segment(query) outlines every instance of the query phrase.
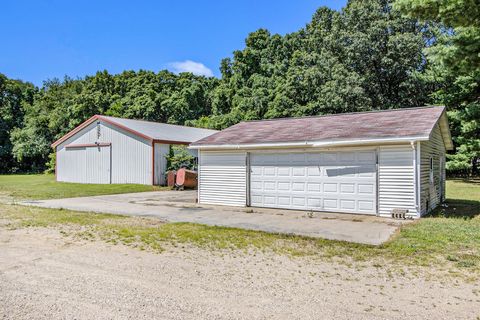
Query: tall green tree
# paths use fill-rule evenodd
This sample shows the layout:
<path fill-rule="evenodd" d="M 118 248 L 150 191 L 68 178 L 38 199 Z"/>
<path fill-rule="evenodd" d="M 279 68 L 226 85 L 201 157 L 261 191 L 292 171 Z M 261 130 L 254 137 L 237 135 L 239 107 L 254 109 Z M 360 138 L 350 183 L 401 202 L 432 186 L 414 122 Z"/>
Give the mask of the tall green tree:
<path fill-rule="evenodd" d="M 425 80 L 420 77 L 426 66 L 423 50 L 426 46 L 425 38 L 431 38 L 430 29 L 424 24 L 419 24 L 413 19 L 405 17 L 386 0 L 351 0 L 343 10 L 339 12 L 323 7 L 317 10 L 305 28 L 284 36 L 270 34 L 269 30 L 261 29 L 249 34 L 245 42 L 245 48 L 234 52 L 232 59 L 224 59 L 221 64 L 222 80 L 213 93 L 211 115 L 192 122 L 204 126 L 220 129 L 244 120 L 296 116 L 316 115 L 357 111 L 421 106 L 427 101 L 428 91 Z"/>
<path fill-rule="evenodd" d="M 22 170 L 21 163 L 15 161 L 12 152 L 13 145 L 10 140 L 11 135 L 13 131 L 23 126 L 23 122 L 25 111 L 25 107 L 33 102 L 33 97 L 36 89 L 32 84 L 23 82 L 18 80 L 13 80 L 9 79 L 4 75 L 0 73 L 0 173 L 4 173 L 13 172 L 18 170 Z"/>
<path fill-rule="evenodd" d="M 436 43 L 426 50 L 427 57 L 431 63 L 431 67 L 425 74 L 440 85 L 432 95 L 433 101 L 446 105 L 450 111 L 449 115 L 454 140 L 456 147 L 456 152 L 450 156 L 447 165 L 447 169 L 453 172 L 467 172 L 471 174 L 479 174 L 480 156 L 480 4 L 474 0 L 445 0 L 441 1 L 427 0 L 397 0 L 394 5 L 406 15 L 424 21 L 431 21 L 440 25 Z"/>

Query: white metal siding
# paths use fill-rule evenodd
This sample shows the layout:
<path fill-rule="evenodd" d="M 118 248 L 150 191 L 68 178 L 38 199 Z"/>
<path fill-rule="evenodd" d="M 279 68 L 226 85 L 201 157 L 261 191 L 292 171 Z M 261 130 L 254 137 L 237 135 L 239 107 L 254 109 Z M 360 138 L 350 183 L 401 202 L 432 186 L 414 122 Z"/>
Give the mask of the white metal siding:
<path fill-rule="evenodd" d="M 372 214 L 376 214 L 376 151 L 371 149 L 359 151 L 306 152 L 298 153 L 251 153 L 251 176 L 250 180 L 251 189 L 250 193 L 252 206 L 279 208 Z"/>
<path fill-rule="evenodd" d="M 165 175 L 167 167 L 167 161 L 166 157 L 168 156 L 169 152 L 170 145 L 166 144 L 155 143 L 155 160 L 154 158 L 155 164 L 155 179 L 154 184 L 157 185 L 164 185 L 165 183 Z"/>
<path fill-rule="evenodd" d="M 66 182 L 74 182 L 85 183 L 86 171 L 86 155 L 85 148 L 71 148 L 67 150 L 64 148 L 57 151 L 56 177 L 57 181 Z"/>
<path fill-rule="evenodd" d="M 57 180 L 60 181 L 84 183 L 109 184 L 111 180 L 111 169 L 110 146 L 99 146 L 97 147 L 69 148 L 65 150 L 57 167 L 62 168 L 57 174 Z M 71 166 L 76 168 L 74 170 L 63 170 Z"/>
<path fill-rule="evenodd" d="M 215 152 L 201 151 L 199 157 L 200 164 L 199 167 L 199 203 L 210 204 L 215 204 L 237 206 L 246 206 L 246 152 Z"/>
<path fill-rule="evenodd" d="M 429 141 L 421 142 L 420 153 L 421 153 L 420 176 L 421 187 L 420 188 L 420 205 L 422 214 L 424 214 L 438 206 L 445 197 L 445 148 L 439 125 L 436 125 Z M 433 182 L 430 181 L 430 158 L 433 158 Z"/>
<path fill-rule="evenodd" d="M 107 143 L 111 143 L 111 183 L 140 184 L 152 185 L 152 149 L 150 141 L 139 137 L 105 122 L 100 121 L 98 130 L 96 121 L 91 124 L 70 138 L 65 141 L 57 147 L 57 179 L 60 181 L 78 181 L 83 169 L 79 167 L 78 162 L 69 158 L 66 154 L 65 146 L 71 144 L 91 144 L 96 142 Z M 87 180 L 86 183 L 94 183 Z"/>
<path fill-rule="evenodd" d="M 88 183 L 107 184 L 111 184 L 111 146 L 104 146 L 100 147 L 89 147 L 85 149 L 86 153 L 86 163 L 91 164 L 86 167 L 86 179 Z"/>
<path fill-rule="evenodd" d="M 379 164 L 378 169 L 379 179 L 379 215 L 391 216 L 392 209 L 396 208 L 409 210 L 409 214 L 416 215 L 415 198 L 415 184 L 414 151 L 410 145 L 403 145 L 399 146 L 383 146 L 379 148 Z"/>

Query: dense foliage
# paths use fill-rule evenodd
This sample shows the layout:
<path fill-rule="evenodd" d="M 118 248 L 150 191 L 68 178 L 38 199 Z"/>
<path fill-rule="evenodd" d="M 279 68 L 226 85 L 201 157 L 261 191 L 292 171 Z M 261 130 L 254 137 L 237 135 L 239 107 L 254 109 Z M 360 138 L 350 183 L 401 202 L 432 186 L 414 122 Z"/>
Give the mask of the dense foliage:
<path fill-rule="evenodd" d="M 207 78 L 186 73 L 176 75 L 170 72 L 128 71 L 115 75 L 105 71 L 83 78 L 46 81 L 42 88 L 0 77 L 0 107 L 2 111 L 0 131 L 2 146 L 0 171 L 31 170 L 43 169 L 48 161 L 52 142 L 94 114 L 102 114 L 221 129 L 243 120 L 336 113 L 421 106 L 429 103 L 446 104 L 451 111 L 452 131 L 459 149 L 449 163 L 449 169 L 473 171 L 478 157 L 478 46 L 479 41 L 474 41 L 478 34 L 478 8 L 472 7 L 471 14 L 477 17 L 470 18 L 448 5 L 447 13 L 433 0 L 397 0 L 394 6 L 388 0 L 351 0 L 341 12 L 322 7 L 316 11 L 308 25 L 298 31 L 283 36 L 261 29 L 248 35 L 244 49 L 233 52 L 233 57 L 223 59 L 220 64 L 221 79 Z M 448 0 L 453 3 L 469 3 L 468 0 Z"/>
<path fill-rule="evenodd" d="M 196 170 L 197 168 L 196 158 L 188 151 L 187 146 L 181 145 L 171 145 L 170 148 L 169 153 L 166 158 L 167 160 L 167 171 L 173 170 L 177 171 L 181 168 L 186 168 L 192 170 Z"/>
<path fill-rule="evenodd" d="M 425 75 L 440 85 L 431 96 L 433 100 L 446 105 L 450 111 L 449 115 L 453 137 L 457 149 L 455 154 L 450 155 L 447 164 L 447 170 L 452 171 L 462 172 L 478 175 L 480 164 L 480 3 L 475 0 L 446 0 L 442 1 L 430 0 L 397 0 L 395 4 L 405 15 L 425 21 L 433 21 L 440 24 L 436 43 L 427 50 L 427 57 L 431 63 Z"/>
<path fill-rule="evenodd" d="M 26 106 L 33 104 L 33 97 L 36 91 L 37 91 L 32 84 L 21 82 L 23 81 L 11 80 L 0 73 L 0 174 L 14 170 L 26 170 L 34 168 L 20 159 L 12 158 L 12 153 L 13 145 L 11 139 L 12 132 L 23 126 Z"/>

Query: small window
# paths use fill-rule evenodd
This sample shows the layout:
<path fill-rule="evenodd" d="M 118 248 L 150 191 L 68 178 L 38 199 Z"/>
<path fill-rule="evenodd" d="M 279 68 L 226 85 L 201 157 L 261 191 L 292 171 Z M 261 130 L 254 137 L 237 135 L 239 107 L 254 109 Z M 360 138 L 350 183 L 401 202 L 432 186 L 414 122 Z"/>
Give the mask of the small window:
<path fill-rule="evenodd" d="M 433 167 L 433 157 L 430 157 L 430 168 L 429 172 L 430 184 L 433 184 L 434 182 Z"/>

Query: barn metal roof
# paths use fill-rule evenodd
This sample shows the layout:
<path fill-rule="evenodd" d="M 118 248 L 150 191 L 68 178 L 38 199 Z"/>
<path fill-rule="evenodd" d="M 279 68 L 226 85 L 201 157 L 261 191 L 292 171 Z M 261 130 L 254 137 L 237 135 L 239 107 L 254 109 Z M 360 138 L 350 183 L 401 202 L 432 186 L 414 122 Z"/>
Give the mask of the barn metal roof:
<path fill-rule="evenodd" d="M 53 143 L 51 147 L 55 147 L 61 143 L 74 135 L 93 122 L 100 120 L 115 126 L 136 135 L 151 141 L 158 141 L 175 144 L 188 144 L 218 132 L 219 131 L 214 130 L 175 125 L 155 122 L 140 120 L 127 119 L 100 115 L 95 115 Z"/>
<path fill-rule="evenodd" d="M 200 128 L 176 125 L 161 123 L 148 121 L 119 118 L 106 116 L 102 116 L 103 119 L 108 119 L 111 121 L 141 133 L 156 140 L 176 141 L 191 142 L 196 141 L 218 132 L 217 130 L 213 130 Z"/>
<path fill-rule="evenodd" d="M 242 122 L 217 133 L 211 135 L 191 144 L 192 148 L 216 147 L 220 148 L 231 147 L 238 148 L 252 146 L 268 145 L 273 147 L 278 146 L 299 146 L 306 145 L 317 146 L 381 141 L 390 142 L 396 140 L 415 141 L 428 140 L 435 125 L 439 122 L 447 149 L 453 148 L 447 120 L 445 114 L 445 107 L 424 107 L 420 108 L 410 108 L 379 111 L 351 113 L 299 118 L 288 118 Z"/>

